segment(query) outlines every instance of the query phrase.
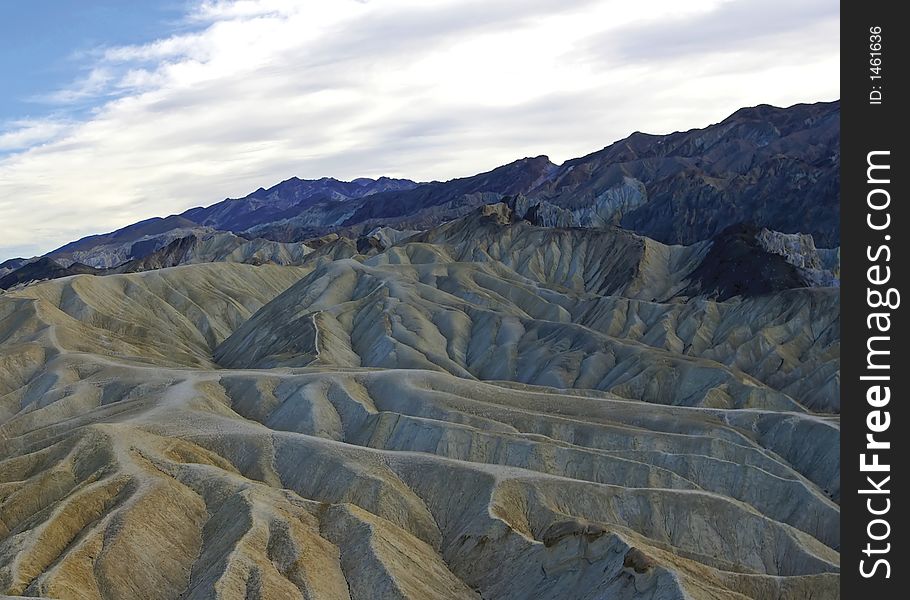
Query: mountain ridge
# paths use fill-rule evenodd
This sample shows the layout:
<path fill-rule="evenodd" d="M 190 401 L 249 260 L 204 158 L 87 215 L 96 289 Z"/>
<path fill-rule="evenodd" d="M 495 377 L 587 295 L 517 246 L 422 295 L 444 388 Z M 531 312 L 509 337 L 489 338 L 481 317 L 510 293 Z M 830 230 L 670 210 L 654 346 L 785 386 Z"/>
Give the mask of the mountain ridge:
<path fill-rule="evenodd" d="M 423 183 L 387 177 L 359 178 L 347 182 L 325 177 L 318 179 L 290 178 L 242 197 L 194 208 L 177 215 L 151 218 L 106 234 L 99 234 L 73 241 L 44 255 L 63 261 L 82 262 L 98 268 L 114 267 L 111 261 L 137 260 L 193 230 L 225 230 L 250 239 L 260 237 L 280 242 L 299 242 L 341 229 L 356 237 L 383 225 L 399 229 L 424 229 L 463 215 L 478 206 L 517 196 L 523 199 L 525 211 L 534 209 L 539 223 L 592 227 L 613 223 L 666 243 L 690 243 L 709 238 L 736 223 L 748 222 L 784 233 L 810 233 L 819 247 L 836 248 L 840 230 L 837 220 L 839 150 L 839 101 L 778 107 L 760 105 L 739 109 L 717 124 L 666 134 L 635 133 L 584 156 L 555 165 L 545 156 L 527 157 L 476 175 Z M 120 248 L 107 259 L 96 260 L 86 252 L 142 237 L 146 245 Z"/>

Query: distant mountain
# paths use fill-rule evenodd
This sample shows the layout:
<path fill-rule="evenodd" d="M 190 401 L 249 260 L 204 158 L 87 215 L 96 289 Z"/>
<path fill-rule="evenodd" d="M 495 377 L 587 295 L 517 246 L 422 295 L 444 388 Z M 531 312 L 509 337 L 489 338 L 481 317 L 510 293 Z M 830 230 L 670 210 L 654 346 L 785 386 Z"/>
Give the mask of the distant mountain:
<path fill-rule="evenodd" d="M 262 224 L 293 217 L 317 205 L 323 204 L 331 206 L 340 202 L 361 198 L 384 192 L 394 192 L 413 189 L 419 184 L 409 180 L 384 177 L 377 179 L 361 178 L 348 182 L 330 178 L 323 178 L 316 180 L 304 180 L 294 177 L 267 189 L 261 188 L 243 198 L 226 200 L 205 208 L 194 208 L 184 212 L 181 216 L 200 225 L 228 231 L 240 232 Z"/>
<path fill-rule="evenodd" d="M 359 235 L 380 226 L 391 226 L 397 229 L 424 229 L 468 213 L 478 206 L 497 202 L 505 196 L 527 193 L 551 177 L 559 168 L 544 155 L 532 158 L 525 158 L 477 175 L 440 182 L 436 181 L 419 185 L 409 189 L 391 190 L 341 204 L 325 202 L 313 204 L 296 216 L 249 229 L 247 235 L 289 242 L 318 236 L 338 228 L 347 228 Z"/>
<path fill-rule="evenodd" d="M 334 233 L 355 241 L 377 230 L 424 231 L 467 214 L 484 205 L 505 201 L 516 216 L 538 226 L 600 228 L 615 225 L 666 244 L 690 244 L 715 238 L 729 228 L 741 225 L 787 234 L 810 234 L 812 247 L 832 249 L 839 245 L 839 101 L 779 108 L 763 105 L 739 110 L 725 120 L 705 128 L 663 135 L 636 133 L 591 154 L 556 165 L 545 156 L 527 157 L 474 176 L 424 183 L 386 177 L 340 181 L 331 177 L 312 180 L 293 178 L 245 196 L 162 218 L 149 219 L 107 234 L 88 236 L 47 254 L 65 268 L 76 262 L 107 271 L 127 264 L 182 264 L 180 258 L 253 261 L 274 255 L 283 261 L 300 251 L 254 245 L 234 252 L 244 242 L 224 237 L 200 247 L 198 241 L 220 231 L 247 239 L 296 244 Z M 0 276 L 11 274 L 26 263 L 9 261 L 0 266 Z M 388 246 L 377 239 L 359 241 L 363 249 L 371 245 Z"/>
<path fill-rule="evenodd" d="M 720 123 L 704 128 L 664 135 L 636 133 L 597 152 L 555 166 L 546 156 L 522 159 L 480 175 L 425 184 L 409 189 L 384 192 L 341 205 L 327 202 L 307 204 L 298 214 L 252 227 L 245 234 L 284 241 L 302 240 L 341 227 L 360 233 L 378 226 L 424 229 L 465 214 L 482 204 L 497 202 L 507 196 L 516 197 L 520 215 L 531 214 L 539 224 L 590 227 L 617 225 L 666 243 L 690 243 L 711 238 L 728 227 L 745 222 L 787 233 L 810 233 L 823 248 L 839 245 L 839 101 L 781 108 L 764 105 L 739 110 Z"/>
<path fill-rule="evenodd" d="M 107 268 L 116 266 L 124 262 L 150 254 L 174 240 L 195 232 L 204 231 L 196 223 L 180 216 L 172 215 L 164 218 L 157 217 L 139 222 L 106 234 L 92 235 L 70 243 L 47 254 L 47 256 L 66 266 L 75 262 L 81 262 L 97 268 Z"/>
<path fill-rule="evenodd" d="M 664 135 L 636 133 L 597 152 L 564 163 L 556 174 L 529 195 L 526 206 L 541 205 L 536 212 L 550 215 L 553 224 L 585 226 L 616 224 L 666 243 L 689 243 L 710 238 L 735 223 L 746 222 L 788 233 L 810 233 L 821 247 L 839 246 L 839 101 L 780 108 L 765 105 L 741 109 L 720 123 L 704 128 Z"/>
<path fill-rule="evenodd" d="M 89 236 L 70 243 L 46 254 L 64 266 L 78 262 L 100 269 L 111 269 L 132 261 L 138 261 L 162 250 L 174 242 L 189 237 L 200 238 L 217 231 L 243 231 L 255 225 L 298 214 L 308 207 L 322 202 L 336 204 L 386 191 L 409 189 L 418 185 L 412 181 L 383 177 L 375 180 L 364 178 L 346 182 L 328 178 L 313 180 L 289 179 L 266 190 L 262 188 L 243 198 L 225 200 L 209 207 L 191 209 L 180 215 L 147 219 L 109 233 Z M 15 263 L 8 261 L 10 271 Z"/>

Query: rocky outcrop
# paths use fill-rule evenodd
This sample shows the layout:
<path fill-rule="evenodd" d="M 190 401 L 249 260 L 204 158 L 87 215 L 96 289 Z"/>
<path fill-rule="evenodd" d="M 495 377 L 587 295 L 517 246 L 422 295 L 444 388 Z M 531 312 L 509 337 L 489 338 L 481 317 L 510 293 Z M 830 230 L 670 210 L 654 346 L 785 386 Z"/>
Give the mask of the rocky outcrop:
<path fill-rule="evenodd" d="M 784 257 L 787 262 L 797 267 L 806 280 L 813 286 L 819 287 L 839 285 L 840 271 L 840 261 L 839 248 L 818 250 L 811 235 L 805 234 L 784 234 L 763 228 L 756 237 L 760 245 L 764 250 Z"/>

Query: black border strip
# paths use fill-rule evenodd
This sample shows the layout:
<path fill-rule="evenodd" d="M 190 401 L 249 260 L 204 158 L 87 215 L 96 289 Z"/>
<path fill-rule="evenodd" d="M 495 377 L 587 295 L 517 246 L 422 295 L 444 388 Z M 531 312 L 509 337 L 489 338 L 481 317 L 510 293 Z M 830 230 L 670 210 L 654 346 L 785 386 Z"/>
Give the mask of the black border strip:
<path fill-rule="evenodd" d="M 910 262 L 900 260 L 910 249 L 910 223 L 906 209 L 907 154 L 902 146 L 904 123 L 910 110 L 902 81 L 905 75 L 909 24 L 898 18 L 898 2 L 842 2 L 841 7 L 841 282 L 841 375 L 841 454 L 842 484 L 841 587 L 843 599 L 875 599 L 910 598 L 910 566 L 904 560 L 910 540 L 902 518 L 910 503 L 897 489 L 907 489 L 908 446 L 903 441 L 908 433 L 907 380 L 910 376 L 904 347 L 910 343 L 903 308 L 871 308 L 867 295 L 869 289 L 885 292 L 890 288 L 905 292 Z M 890 369 L 869 370 L 867 340 L 874 335 L 889 337 L 873 342 L 874 348 L 891 352 L 875 356 L 877 363 L 889 363 Z M 873 407 L 866 398 L 869 387 L 878 384 L 890 386 L 890 402 Z M 868 450 L 866 437 L 871 428 L 884 428 L 885 412 L 890 420 L 887 429 L 873 434 L 876 441 L 890 442 L 890 449 Z M 877 453 L 879 462 L 891 466 L 888 472 L 860 471 L 861 453 L 869 464 Z M 891 169 L 871 171 L 872 184 L 866 171 L 870 152 L 889 152 L 872 156 L 877 165 L 888 164 Z M 867 321 L 871 313 L 889 313 L 888 320 L 875 321 L 870 331 Z M 876 205 L 885 204 L 890 194 L 888 207 L 875 212 L 866 205 L 870 192 Z M 890 279 L 882 285 L 869 284 L 870 266 L 873 278 L 883 278 L 890 266 Z M 867 218 L 877 227 L 885 223 L 885 212 L 890 216 L 890 227 L 877 231 L 870 227 Z M 862 380 L 867 375 L 888 375 L 889 381 Z M 876 51 L 875 27 L 881 27 L 881 48 Z M 870 494 L 874 483 L 890 493 Z M 884 334 L 877 329 L 890 321 L 890 330 Z M 887 506 L 889 511 L 877 517 L 869 509 L 881 511 Z M 875 524 L 868 526 L 876 517 L 888 522 Z M 874 66 L 881 66 L 876 80 Z M 888 562 L 875 565 L 879 558 Z"/>

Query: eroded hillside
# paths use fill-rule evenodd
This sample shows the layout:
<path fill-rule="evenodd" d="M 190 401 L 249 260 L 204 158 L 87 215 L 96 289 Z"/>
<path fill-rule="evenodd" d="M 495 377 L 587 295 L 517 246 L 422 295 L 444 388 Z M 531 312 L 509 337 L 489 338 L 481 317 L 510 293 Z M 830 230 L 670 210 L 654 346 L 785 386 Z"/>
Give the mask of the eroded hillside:
<path fill-rule="evenodd" d="M 760 292 L 727 297 L 709 283 L 720 268 L 710 254 L 718 240 L 673 247 L 622 230 L 537 227 L 498 204 L 425 232 L 367 246 L 335 235 L 294 256 L 277 247 L 256 250 L 298 265 L 195 264 L 138 273 L 66 277 L 0 295 L 0 594 L 71 599 L 202 598 L 413 599 L 780 599 L 837 598 L 839 562 L 839 307 L 836 289 L 815 286 L 805 267 L 822 268 L 817 258 L 786 256 L 788 279 L 767 268 L 737 275 L 761 284 Z M 794 245 L 781 242 L 756 255 L 773 264 Z"/>

